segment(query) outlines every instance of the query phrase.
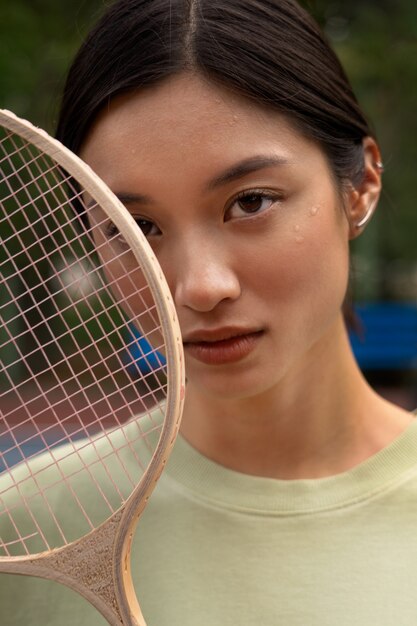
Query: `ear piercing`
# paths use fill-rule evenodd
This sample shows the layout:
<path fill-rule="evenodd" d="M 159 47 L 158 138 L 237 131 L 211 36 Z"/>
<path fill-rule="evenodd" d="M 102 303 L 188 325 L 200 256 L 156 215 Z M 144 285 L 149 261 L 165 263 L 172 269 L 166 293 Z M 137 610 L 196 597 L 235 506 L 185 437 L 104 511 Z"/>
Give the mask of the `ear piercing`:
<path fill-rule="evenodd" d="M 360 221 L 356 223 L 356 228 L 361 228 L 366 225 L 372 216 L 375 208 L 376 206 L 376 201 L 374 201 L 370 206 L 367 212 L 364 216 Z"/>
<path fill-rule="evenodd" d="M 370 206 L 368 210 L 362 219 L 358 222 L 357 221 L 356 227 L 360 229 L 361 228 L 366 225 L 371 218 L 373 214 L 374 210 L 376 206 L 376 201 L 374 201 Z M 384 164 L 380 161 L 376 161 L 374 165 L 381 173 L 384 169 Z"/>

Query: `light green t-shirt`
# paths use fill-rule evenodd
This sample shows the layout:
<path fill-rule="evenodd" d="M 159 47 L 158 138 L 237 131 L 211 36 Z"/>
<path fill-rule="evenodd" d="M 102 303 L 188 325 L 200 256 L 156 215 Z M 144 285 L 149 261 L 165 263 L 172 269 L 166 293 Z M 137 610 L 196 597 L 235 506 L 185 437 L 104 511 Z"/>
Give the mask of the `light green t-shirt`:
<path fill-rule="evenodd" d="M 417 626 L 417 420 L 389 446 L 352 470 L 329 478 L 309 480 L 284 481 L 247 476 L 226 469 L 206 459 L 179 437 L 167 469 L 161 479 L 137 528 L 132 561 L 137 592 L 148 626 L 355 626 Z M 56 583 L 20 576 L 0 575 L 0 626 L 105 626 L 105 619 L 81 597 Z"/>

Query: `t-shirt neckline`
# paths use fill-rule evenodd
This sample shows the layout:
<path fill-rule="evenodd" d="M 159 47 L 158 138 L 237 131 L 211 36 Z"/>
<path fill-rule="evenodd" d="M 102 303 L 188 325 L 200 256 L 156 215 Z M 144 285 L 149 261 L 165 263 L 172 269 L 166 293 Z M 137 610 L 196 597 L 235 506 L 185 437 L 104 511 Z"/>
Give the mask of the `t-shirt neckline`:
<path fill-rule="evenodd" d="M 389 445 L 348 471 L 325 478 L 309 479 L 283 480 L 253 476 L 240 473 L 222 466 L 204 456 L 195 449 L 179 434 L 165 472 L 168 477 L 176 482 L 178 488 L 187 491 L 190 497 L 204 501 L 212 505 L 257 514 L 272 515 L 288 515 L 303 514 L 355 505 L 359 502 L 374 497 L 407 480 L 417 472 L 417 419 Z"/>

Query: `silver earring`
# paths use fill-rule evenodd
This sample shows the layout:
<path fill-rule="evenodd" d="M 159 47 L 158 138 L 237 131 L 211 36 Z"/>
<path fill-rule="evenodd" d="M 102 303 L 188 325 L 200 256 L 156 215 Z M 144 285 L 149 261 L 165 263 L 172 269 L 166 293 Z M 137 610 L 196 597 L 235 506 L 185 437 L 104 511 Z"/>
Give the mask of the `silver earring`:
<path fill-rule="evenodd" d="M 381 161 L 377 161 L 376 163 L 375 161 L 375 166 L 382 172 L 384 170 L 384 166 L 382 162 Z"/>
<path fill-rule="evenodd" d="M 370 206 L 366 214 L 365 215 L 356 225 L 357 228 L 361 228 L 366 225 L 371 218 L 373 214 L 374 210 L 376 206 L 376 201 L 374 201 Z"/>

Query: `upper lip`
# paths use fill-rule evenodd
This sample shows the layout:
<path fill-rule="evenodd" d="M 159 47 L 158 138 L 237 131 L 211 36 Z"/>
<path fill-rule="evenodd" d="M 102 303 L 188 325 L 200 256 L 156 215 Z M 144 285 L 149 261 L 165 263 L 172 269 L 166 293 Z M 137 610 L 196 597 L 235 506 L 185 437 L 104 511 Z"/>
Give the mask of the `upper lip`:
<path fill-rule="evenodd" d="M 260 332 L 260 328 L 225 327 L 220 328 L 210 329 L 201 329 L 192 331 L 183 337 L 183 343 L 190 343 L 213 342 L 222 341 L 236 337 L 248 335 L 258 332 Z"/>

